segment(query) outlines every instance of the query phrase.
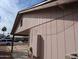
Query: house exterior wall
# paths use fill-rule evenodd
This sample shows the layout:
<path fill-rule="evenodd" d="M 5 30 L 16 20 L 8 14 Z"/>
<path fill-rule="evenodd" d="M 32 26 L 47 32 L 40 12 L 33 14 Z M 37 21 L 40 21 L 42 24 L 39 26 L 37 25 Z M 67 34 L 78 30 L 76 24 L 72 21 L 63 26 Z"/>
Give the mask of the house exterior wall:
<path fill-rule="evenodd" d="M 33 50 L 33 55 L 39 59 L 65 59 L 65 56 L 68 55 L 75 53 L 77 53 L 77 31 L 78 33 L 77 26 L 77 8 L 76 6 L 72 6 L 70 7 L 64 7 L 66 8 L 60 7 L 61 8 L 57 7 L 53 8 L 53 7 L 45 9 L 32 12 L 26 13 L 28 14 L 23 15 L 22 19 L 23 21 L 23 26 L 21 27 L 19 26 L 16 31 L 16 33 L 29 29 L 30 29 L 30 45 L 32 46 Z"/>
<path fill-rule="evenodd" d="M 38 21 L 39 20 L 38 24 L 43 22 L 46 21 L 46 23 L 44 23 L 35 27 L 31 28 L 30 35 L 30 44 L 33 48 L 33 55 L 41 59 L 65 59 L 65 56 L 68 55 L 75 53 L 77 53 L 77 10 L 73 9 L 74 10 L 70 9 L 72 10 L 65 10 L 64 14 L 61 10 L 60 10 L 56 12 L 57 11 L 52 12 L 54 11 L 49 11 L 50 13 L 48 14 L 49 18 L 44 18 L 45 15 L 47 17 L 46 13 L 43 13 L 43 15 L 40 20 L 40 17 L 37 18 Z M 36 23 L 33 22 L 37 20 L 34 19 L 33 20 L 35 20 L 31 22 L 34 23 L 30 26 L 34 26 Z M 39 13 L 35 15 L 41 16 L 39 14 Z M 53 18 L 57 16 L 58 17 L 58 18 Z M 32 17 L 35 16 L 34 13 Z M 62 16 L 60 17 L 59 18 L 58 16 Z M 50 20 L 52 19 L 52 21 L 49 21 Z M 29 20 L 31 21 L 33 19 Z M 52 16 L 54 17 L 50 17 Z M 47 22 L 48 20 L 49 22 Z M 54 15 L 55 14 L 57 15 Z"/>

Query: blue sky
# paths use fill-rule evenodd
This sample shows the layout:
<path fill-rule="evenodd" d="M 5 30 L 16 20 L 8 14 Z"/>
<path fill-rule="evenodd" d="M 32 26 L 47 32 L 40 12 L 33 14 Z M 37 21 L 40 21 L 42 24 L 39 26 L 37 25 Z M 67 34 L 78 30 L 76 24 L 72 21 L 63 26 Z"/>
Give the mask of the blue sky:
<path fill-rule="evenodd" d="M 7 32 L 5 33 L 10 33 L 12 29 L 13 24 L 18 11 L 26 8 L 32 7 L 33 4 L 36 4 L 43 1 L 44 0 L 0 0 L 0 33 L 2 33 L 1 28 L 2 30 L 2 27 L 6 26 L 7 28 Z"/>

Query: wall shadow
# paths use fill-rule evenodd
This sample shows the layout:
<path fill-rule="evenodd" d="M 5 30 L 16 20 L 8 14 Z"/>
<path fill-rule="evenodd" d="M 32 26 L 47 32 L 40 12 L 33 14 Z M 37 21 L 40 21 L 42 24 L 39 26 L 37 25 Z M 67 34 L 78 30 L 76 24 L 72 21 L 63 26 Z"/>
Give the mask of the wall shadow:
<path fill-rule="evenodd" d="M 37 38 L 37 54 L 38 58 L 36 59 L 44 59 L 44 41 L 42 36 L 40 35 L 38 35 Z"/>

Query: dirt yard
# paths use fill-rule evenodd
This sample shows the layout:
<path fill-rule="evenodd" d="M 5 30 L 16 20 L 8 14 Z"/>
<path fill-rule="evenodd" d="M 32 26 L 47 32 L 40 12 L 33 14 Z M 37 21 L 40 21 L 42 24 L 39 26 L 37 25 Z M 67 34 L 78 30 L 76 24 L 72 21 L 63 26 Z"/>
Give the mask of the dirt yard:
<path fill-rule="evenodd" d="M 25 44 L 21 44 L 17 43 L 19 44 L 14 44 L 13 53 L 11 56 L 11 52 L 10 54 L 11 51 L 11 46 L 0 46 L 0 59 L 27 59 L 27 45 Z"/>

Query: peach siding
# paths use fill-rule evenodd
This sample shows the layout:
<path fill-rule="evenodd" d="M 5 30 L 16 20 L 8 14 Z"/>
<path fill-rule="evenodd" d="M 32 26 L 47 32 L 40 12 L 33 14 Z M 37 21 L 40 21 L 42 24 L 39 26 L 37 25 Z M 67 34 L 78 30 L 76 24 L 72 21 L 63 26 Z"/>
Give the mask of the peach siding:
<path fill-rule="evenodd" d="M 23 31 L 26 29 L 30 28 L 34 26 L 38 25 L 51 20 L 54 20 L 63 16 L 63 9 L 62 9 L 58 7 L 52 8 L 54 7 L 44 10 L 41 10 L 28 13 L 24 15 L 23 15 L 22 19 L 23 17 L 23 26 L 21 28 L 20 25 L 18 27 L 16 31 L 16 33 Z M 70 8 L 65 8 L 64 11 L 64 15 L 67 15 L 73 13 L 71 11 L 72 7 Z M 74 9 L 75 9 L 75 8 L 74 7 Z M 28 24 L 28 25 L 27 26 L 27 24 Z"/>
<path fill-rule="evenodd" d="M 76 53 L 77 53 L 77 16 L 76 18 L 77 14 L 78 13 L 72 13 L 71 15 L 65 16 L 53 21 L 40 25 L 36 27 L 31 28 L 30 34 L 31 32 L 30 37 L 31 35 L 32 34 L 33 34 L 32 37 L 29 38 L 33 41 L 30 42 L 32 42 L 33 52 L 34 56 L 38 57 L 37 51 L 38 52 L 39 52 L 37 47 L 38 45 L 38 43 L 37 43 L 39 39 L 37 38 L 39 34 L 43 39 L 42 39 L 44 42 L 44 48 L 43 46 L 44 51 L 41 53 L 44 53 L 44 59 L 65 59 L 65 56 L 69 54 Z M 43 47 L 40 47 L 40 51 L 41 49 Z M 45 18 L 44 20 L 46 20 Z M 39 44 L 41 44 L 40 42 Z M 42 57 L 40 58 L 42 59 Z"/>
<path fill-rule="evenodd" d="M 77 18 L 77 8 L 72 8 L 70 7 L 66 9 L 66 7 L 63 11 L 62 9 L 58 7 L 53 9 L 51 6 L 51 9 L 48 9 L 44 10 L 37 12 L 39 11 L 30 12 L 28 15 L 28 13 L 23 16 L 23 25 L 22 27 L 18 27 L 17 31 L 15 32 L 17 33 L 27 29 L 30 28 L 30 44 L 33 48 L 33 54 L 34 56 L 39 58 L 42 59 L 65 59 L 65 56 L 69 54 L 76 53 L 77 53 L 77 38 L 78 40 L 77 35 L 77 30 L 78 32 L 77 28 L 77 24 L 78 26 L 77 21 L 78 23 Z M 36 26 L 37 25 L 39 26 Z"/>

